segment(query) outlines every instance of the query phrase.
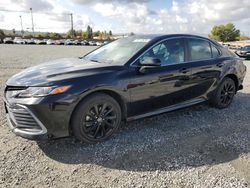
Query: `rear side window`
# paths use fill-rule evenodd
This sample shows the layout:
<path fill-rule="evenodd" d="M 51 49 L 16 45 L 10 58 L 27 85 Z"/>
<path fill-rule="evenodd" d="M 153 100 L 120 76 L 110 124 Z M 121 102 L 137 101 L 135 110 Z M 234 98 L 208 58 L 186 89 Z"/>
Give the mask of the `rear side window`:
<path fill-rule="evenodd" d="M 211 49 L 210 47 L 210 43 L 207 41 L 200 39 L 188 39 L 188 46 L 190 54 L 190 60 L 193 61 L 202 60 L 211 59 L 212 57 Z"/>
<path fill-rule="evenodd" d="M 211 44 L 212 53 L 213 57 L 214 58 L 218 57 L 220 54 L 219 50 L 213 45 Z"/>

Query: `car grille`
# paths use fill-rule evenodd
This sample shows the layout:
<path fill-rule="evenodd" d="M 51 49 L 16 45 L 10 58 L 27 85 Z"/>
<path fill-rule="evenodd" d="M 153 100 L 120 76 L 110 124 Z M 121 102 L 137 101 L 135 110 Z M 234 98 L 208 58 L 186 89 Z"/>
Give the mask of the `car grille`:
<path fill-rule="evenodd" d="M 39 121 L 25 106 L 19 105 L 14 105 L 16 106 L 8 107 L 7 105 L 7 112 L 9 116 L 9 119 L 14 128 L 20 131 L 33 134 L 40 133 L 44 133 L 45 131 L 43 128 L 43 127 Z"/>

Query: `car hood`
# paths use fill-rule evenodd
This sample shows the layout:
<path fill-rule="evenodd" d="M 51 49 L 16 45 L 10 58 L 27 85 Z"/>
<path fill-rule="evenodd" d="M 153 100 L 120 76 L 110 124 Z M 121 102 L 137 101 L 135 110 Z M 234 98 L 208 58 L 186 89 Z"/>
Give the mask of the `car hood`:
<path fill-rule="evenodd" d="M 13 86 L 42 86 L 53 85 L 55 82 L 72 78 L 94 75 L 95 74 L 100 74 L 107 73 L 121 69 L 124 66 L 104 63 L 93 62 L 78 58 L 67 58 L 63 59 L 59 59 L 28 68 L 13 76 L 8 80 L 7 79 L 6 85 Z"/>

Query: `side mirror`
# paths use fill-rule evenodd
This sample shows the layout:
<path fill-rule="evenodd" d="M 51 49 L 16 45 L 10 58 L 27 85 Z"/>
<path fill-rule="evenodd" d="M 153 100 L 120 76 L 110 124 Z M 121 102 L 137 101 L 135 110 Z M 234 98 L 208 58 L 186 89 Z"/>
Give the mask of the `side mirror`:
<path fill-rule="evenodd" d="M 151 67 L 157 67 L 161 66 L 161 60 L 156 58 L 146 57 L 148 58 L 146 58 L 142 61 L 140 61 L 140 65 L 142 66 Z"/>
<path fill-rule="evenodd" d="M 142 61 L 140 61 L 141 68 L 140 66 L 139 72 L 144 74 L 146 70 L 147 69 L 151 68 L 160 67 L 161 65 L 161 60 L 156 58 L 151 58 L 149 57 L 147 58 Z"/>

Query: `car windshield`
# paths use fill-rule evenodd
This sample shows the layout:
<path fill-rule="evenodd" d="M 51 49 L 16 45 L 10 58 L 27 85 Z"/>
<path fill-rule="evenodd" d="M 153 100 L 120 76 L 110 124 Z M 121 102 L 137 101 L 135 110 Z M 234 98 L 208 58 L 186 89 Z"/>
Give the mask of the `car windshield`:
<path fill-rule="evenodd" d="M 246 46 L 242 49 L 245 50 L 250 50 L 250 46 Z"/>
<path fill-rule="evenodd" d="M 128 37 L 117 40 L 106 45 L 86 55 L 84 58 L 85 59 L 92 61 L 103 63 L 117 64 L 122 65 L 124 64 L 134 55 L 150 41 L 151 39 L 143 37 L 141 38 L 133 36 L 134 37 Z"/>

